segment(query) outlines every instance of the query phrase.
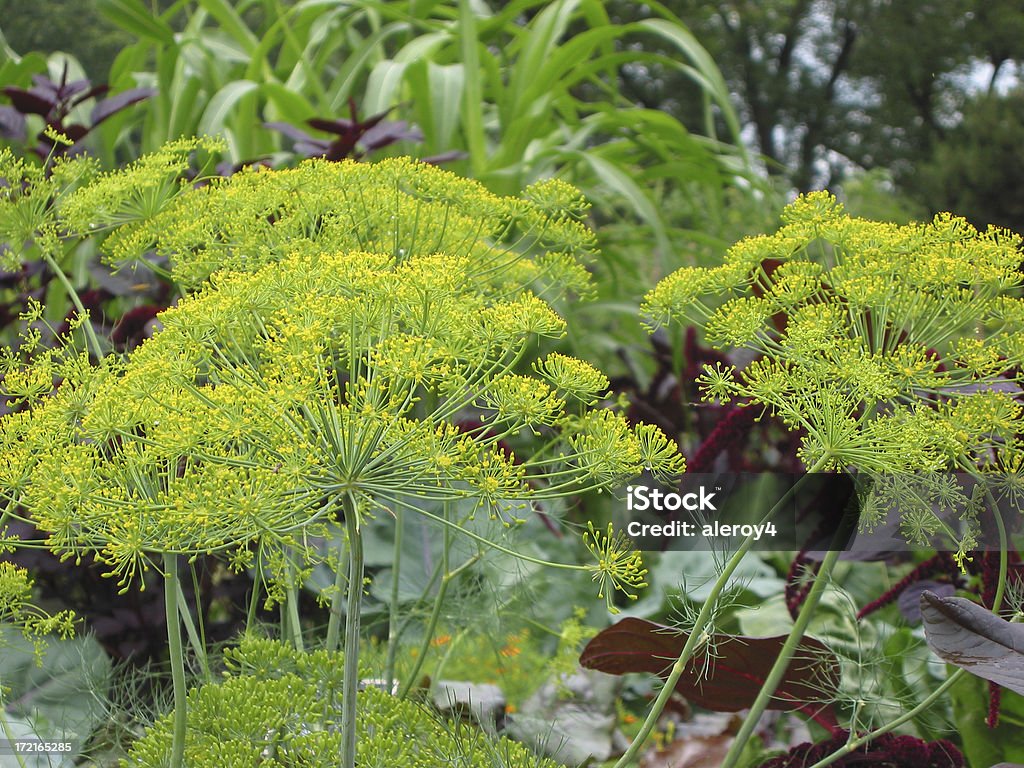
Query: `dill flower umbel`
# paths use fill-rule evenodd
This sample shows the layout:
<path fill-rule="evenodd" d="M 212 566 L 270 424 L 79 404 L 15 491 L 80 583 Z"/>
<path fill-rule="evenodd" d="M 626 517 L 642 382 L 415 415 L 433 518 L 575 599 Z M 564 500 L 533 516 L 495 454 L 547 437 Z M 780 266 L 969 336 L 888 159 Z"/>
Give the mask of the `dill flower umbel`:
<path fill-rule="evenodd" d="M 532 500 L 618 484 L 646 470 L 667 478 L 683 470 L 682 460 L 659 429 L 632 426 L 620 415 L 595 407 L 607 393 L 608 380 L 589 364 L 554 352 L 528 365 L 538 338 L 561 338 L 567 329 L 550 300 L 589 288 L 575 268 L 592 250 L 593 237 L 579 220 L 586 207 L 576 191 L 562 182 L 542 182 L 516 198 L 502 198 L 440 169 L 399 158 L 374 165 L 307 162 L 295 170 L 246 172 L 195 189 L 174 183 L 196 142 L 184 142 L 76 189 L 60 208 L 70 229 L 99 223 L 110 259 L 127 261 L 142 246 L 169 256 L 174 276 L 196 290 L 158 317 L 163 329 L 128 356 L 61 370 L 55 391 L 53 362 L 22 368 L 10 359 L 4 394 L 32 407 L 4 420 L 5 472 L 18 477 L 8 500 L 24 507 L 59 553 L 93 552 L 125 586 L 151 565 L 152 553 L 227 553 L 244 566 L 250 544 L 301 551 L 313 527 L 341 513 L 358 518 L 378 512 L 423 511 L 423 502 L 475 499 L 479 509 L 508 523 Z M 151 205 L 134 200 L 140 189 L 152 190 Z"/>
<path fill-rule="evenodd" d="M 982 233 L 960 218 L 943 213 L 927 224 L 898 225 L 849 217 L 831 194 L 818 192 L 800 197 L 783 211 L 783 226 L 773 235 L 748 238 L 732 247 L 719 267 L 687 267 L 665 278 L 645 299 L 643 312 L 651 326 L 677 320 L 699 325 L 714 348 L 745 347 L 759 356 L 746 366 L 707 365 L 700 380 L 706 398 L 722 402 L 746 397 L 804 434 L 800 456 L 807 467 L 889 473 L 947 470 L 999 471 L 1019 457 L 1020 386 L 1024 380 L 1024 305 L 1018 235 L 993 227 Z M 929 527 L 918 518 L 912 526 L 918 534 Z"/>

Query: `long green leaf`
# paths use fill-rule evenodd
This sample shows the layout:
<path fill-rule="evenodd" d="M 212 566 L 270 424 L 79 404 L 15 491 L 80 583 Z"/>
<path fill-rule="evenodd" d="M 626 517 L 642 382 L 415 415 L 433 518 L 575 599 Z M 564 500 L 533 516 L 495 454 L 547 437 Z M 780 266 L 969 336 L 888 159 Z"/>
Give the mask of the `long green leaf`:
<path fill-rule="evenodd" d="M 140 38 L 147 39 L 166 45 L 174 45 L 174 33 L 172 28 L 159 16 L 153 14 L 144 6 L 141 0 L 97 0 L 97 8 L 104 17 L 119 27 Z"/>
<path fill-rule="evenodd" d="M 270 120 L 283 120 L 294 124 L 300 123 L 316 115 L 316 109 L 303 94 L 287 88 L 279 83 L 271 81 L 263 84 L 262 88 L 272 110 L 266 117 Z"/>
<path fill-rule="evenodd" d="M 227 0 L 199 0 L 200 5 L 207 10 L 212 17 L 216 19 L 223 29 L 250 55 L 254 54 L 259 43 L 259 39 L 249 28 L 237 12 Z"/>
<path fill-rule="evenodd" d="M 664 19 L 646 19 L 637 23 L 637 25 L 663 38 L 677 47 L 694 64 L 696 71 L 700 73 L 706 94 L 710 98 L 716 103 L 729 130 L 733 141 L 741 143 L 741 125 L 731 101 L 729 89 L 719 69 L 708 52 L 684 25 Z"/>
<path fill-rule="evenodd" d="M 515 62 L 510 67 L 508 97 L 502 105 L 504 119 L 508 121 L 514 113 L 518 113 L 529 106 L 524 102 L 529 87 L 539 76 L 564 33 L 578 4 L 577 0 L 559 0 L 547 6 L 535 17 L 527 27 L 520 30 L 518 37 L 520 48 Z"/>
<path fill-rule="evenodd" d="M 463 95 L 462 110 L 464 130 L 472 174 L 479 177 L 485 166 L 486 158 L 486 141 L 483 124 L 483 89 L 480 64 L 478 35 L 475 15 L 468 0 L 459 0 L 459 34 L 461 58 L 465 68 L 466 77 Z"/>
<path fill-rule="evenodd" d="M 566 159 L 575 159 L 589 168 L 601 183 L 604 189 L 610 191 L 613 197 L 625 201 L 637 216 L 650 226 L 657 242 L 658 252 L 657 263 L 661 266 L 670 251 L 670 244 L 667 236 L 665 222 L 653 201 L 635 181 L 630 173 L 592 151 L 577 151 L 566 154 Z"/>
<path fill-rule="evenodd" d="M 401 90 L 407 64 L 390 60 L 386 60 L 377 64 L 370 73 L 367 85 L 367 92 L 364 102 L 365 111 L 369 114 L 384 111 L 394 106 L 401 99 Z"/>
<path fill-rule="evenodd" d="M 427 98 L 415 99 L 413 104 L 417 123 L 424 133 L 426 152 L 437 153 L 455 148 L 455 133 L 459 124 L 461 106 L 465 83 L 465 71 L 462 64 L 440 65 L 424 60 L 409 68 L 407 76 L 414 93 L 426 94 Z"/>
<path fill-rule="evenodd" d="M 328 92 L 332 95 L 329 111 L 332 115 L 342 110 L 360 78 L 364 75 L 366 69 L 374 58 L 381 56 L 384 43 L 391 37 L 409 30 L 409 25 L 395 22 L 386 25 L 366 38 L 358 48 L 351 50 L 328 88 Z M 293 85 L 291 77 L 288 82 L 289 88 Z"/>
<path fill-rule="evenodd" d="M 215 93 L 209 102 L 200 119 L 197 132 L 202 135 L 215 135 L 223 133 L 233 110 L 238 106 L 240 101 L 246 97 L 259 92 L 260 84 L 246 80 L 237 80 L 229 83 Z M 255 130 L 255 126 L 248 126 L 249 132 Z M 247 126 L 238 126 L 243 129 Z"/>

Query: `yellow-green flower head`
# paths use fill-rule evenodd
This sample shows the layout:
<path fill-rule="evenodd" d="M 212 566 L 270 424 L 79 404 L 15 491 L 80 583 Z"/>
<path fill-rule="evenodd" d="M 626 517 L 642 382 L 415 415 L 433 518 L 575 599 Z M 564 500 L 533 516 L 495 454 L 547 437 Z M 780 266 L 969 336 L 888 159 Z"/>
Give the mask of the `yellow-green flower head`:
<path fill-rule="evenodd" d="M 25 569 L 6 561 L 0 561 L 0 623 L 18 628 L 24 637 L 33 643 L 38 658 L 45 645 L 45 636 L 56 635 L 66 638 L 74 634 L 74 614 L 70 611 L 62 611 L 51 615 L 32 604 L 32 592 L 33 582 Z"/>
<path fill-rule="evenodd" d="M 667 479 L 685 468 L 672 443 L 656 428 L 633 427 L 621 415 L 595 407 L 607 388 L 607 378 L 584 362 L 556 353 L 534 362 L 538 337 L 560 338 L 567 325 L 546 299 L 547 283 L 508 285 L 509 271 L 536 243 L 579 238 L 580 201 L 565 184 L 540 185 L 521 199 L 496 198 L 475 184 L 410 160 L 371 165 L 309 163 L 293 172 L 252 172 L 197 190 L 180 191 L 156 213 L 127 226 L 176 254 L 176 269 L 195 278 L 199 289 L 159 316 L 162 329 L 122 361 L 109 359 L 94 367 L 80 355 L 73 364 L 54 359 L 10 376 L 11 392 L 32 409 L 3 419 L 3 447 L 9 449 L 0 470 L 15 482 L 7 501 L 23 505 L 56 550 L 74 558 L 90 551 L 126 589 L 159 553 L 198 554 L 223 551 L 239 568 L 251 559 L 253 545 L 263 546 L 273 564 L 287 547 L 310 558 L 301 541 L 345 505 L 359 517 L 385 509 L 397 514 L 422 510 L 423 501 L 473 499 L 489 514 L 505 516 L 536 498 L 551 498 L 620 484 L 646 470 Z M 557 254 L 578 252 L 565 241 Z"/>
<path fill-rule="evenodd" d="M 527 286 L 540 296 L 587 292 L 592 282 L 584 266 L 594 253 L 594 236 L 580 218 L 587 208 L 578 191 L 561 181 L 543 181 L 527 189 L 521 198 L 491 195 L 483 186 L 436 167 L 406 158 L 393 158 L 373 164 L 312 160 L 287 170 L 248 169 L 227 178 L 215 178 L 199 189 L 183 187 L 179 181 L 190 150 L 198 144 L 171 145 L 126 169 L 103 176 L 100 183 L 78 191 L 64 208 L 70 226 L 82 232 L 96 226 L 113 228 L 103 247 L 113 264 L 125 264 L 141 258 L 151 249 L 170 258 L 173 277 L 185 289 L 196 289 L 219 271 L 251 272 L 288 256 L 359 251 L 385 255 L 395 264 L 434 254 L 467 259 L 475 266 L 467 275 L 481 290 L 521 290 Z"/>
<path fill-rule="evenodd" d="M 700 325 L 714 348 L 744 347 L 758 356 L 744 368 L 706 367 L 700 381 L 706 397 L 723 402 L 733 398 L 751 399 L 806 434 L 800 456 L 809 466 L 897 471 L 973 466 L 1013 438 L 1012 424 L 1020 415 L 1019 393 L 1024 365 L 1024 309 L 1019 236 L 993 227 L 981 233 L 963 219 L 945 213 L 924 224 L 898 225 L 850 217 L 830 193 L 818 192 L 802 196 L 784 210 L 779 232 L 746 239 L 729 249 L 722 265 L 708 268 L 687 267 L 666 278 L 646 296 L 643 312 L 651 326 L 676 320 Z"/>

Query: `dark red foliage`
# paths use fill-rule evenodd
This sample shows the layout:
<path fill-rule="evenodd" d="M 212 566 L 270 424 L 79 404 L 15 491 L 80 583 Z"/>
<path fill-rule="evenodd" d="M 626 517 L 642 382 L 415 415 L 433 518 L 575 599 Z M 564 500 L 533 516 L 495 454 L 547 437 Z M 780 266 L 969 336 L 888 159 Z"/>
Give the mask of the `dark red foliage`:
<path fill-rule="evenodd" d="M 118 349 L 129 350 L 141 343 L 149 334 L 149 324 L 153 321 L 157 314 L 166 308 L 155 305 L 143 305 L 130 310 L 123 314 L 113 329 L 111 336 L 111 340 Z"/>
<path fill-rule="evenodd" d="M 45 161 L 53 156 L 69 152 L 74 153 L 78 148 L 74 146 L 105 120 L 134 104 L 144 100 L 156 92 L 150 88 L 133 88 L 105 98 L 110 88 L 105 84 L 93 85 L 86 79 L 69 82 L 66 64 L 59 83 L 42 74 L 32 75 L 33 85 L 27 89 L 7 85 L 1 90 L 11 100 L 11 106 L 0 106 L 0 137 L 22 141 L 27 140 L 25 115 L 37 115 L 43 118 L 47 127 L 54 129 L 72 141 L 71 147 L 56 143 L 41 131 L 36 138 L 37 142 L 32 151 Z M 96 100 L 87 123 L 67 123 L 68 119 L 75 107 L 91 99 Z"/>
<path fill-rule="evenodd" d="M 411 127 L 404 121 L 384 121 L 389 110 L 362 119 L 358 117 L 355 101 L 349 98 L 350 118 L 331 119 L 315 118 L 306 121 L 312 128 L 333 135 L 332 139 L 323 139 L 314 137 L 304 131 L 284 122 L 268 122 L 263 126 L 281 133 L 294 141 L 294 152 L 307 158 L 320 157 L 333 161 L 339 161 L 346 158 L 360 159 L 368 153 L 402 140 L 420 142 L 424 137 L 416 127 Z"/>
<path fill-rule="evenodd" d="M 965 764 L 963 756 L 951 742 L 943 739 L 933 742 L 926 742 L 913 736 L 885 734 L 832 763 L 837 768 L 852 768 L 856 766 L 875 766 L 879 768 L 962 768 Z M 805 768 L 829 756 L 845 746 L 850 736 L 849 732 L 842 731 L 827 740 L 817 743 L 804 743 L 793 748 L 787 753 L 762 763 L 760 768 Z"/>

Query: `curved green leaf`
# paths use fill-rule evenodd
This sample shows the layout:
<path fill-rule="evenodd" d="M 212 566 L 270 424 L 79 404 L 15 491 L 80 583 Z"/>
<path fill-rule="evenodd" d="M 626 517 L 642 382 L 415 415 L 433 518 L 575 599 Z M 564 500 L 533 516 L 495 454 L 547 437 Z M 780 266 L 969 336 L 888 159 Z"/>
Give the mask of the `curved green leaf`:
<path fill-rule="evenodd" d="M 215 135 L 223 132 L 233 111 L 241 100 L 259 91 L 260 84 L 246 80 L 238 80 L 229 83 L 219 90 L 211 99 L 199 122 L 198 131 L 200 135 Z"/>
<path fill-rule="evenodd" d="M 174 31 L 161 17 L 150 12 L 140 0 L 97 0 L 97 7 L 101 14 L 114 24 L 132 34 L 144 39 L 148 39 L 164 45 L 174 45 Z"/>

